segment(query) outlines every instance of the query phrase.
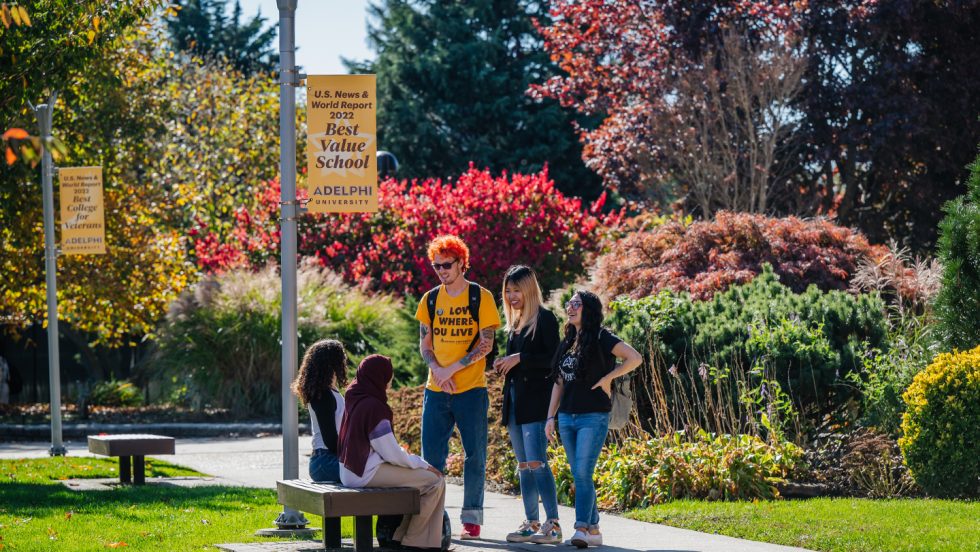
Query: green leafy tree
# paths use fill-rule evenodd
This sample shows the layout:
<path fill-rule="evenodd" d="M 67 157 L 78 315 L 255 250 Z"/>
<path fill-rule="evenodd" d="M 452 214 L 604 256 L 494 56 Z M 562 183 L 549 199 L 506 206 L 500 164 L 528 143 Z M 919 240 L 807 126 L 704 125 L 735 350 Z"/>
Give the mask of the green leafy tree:
<path fill-rule="evenodd" d="M 980 343 L 980 262 L 980 156 L 970 166 L 970 177 L 968 183 L 968 193 L 948 203 L 945 207 L 946 215 L 940 225 L 940 236 L 938 244 L 938 255 L 943 265 L 941 288 L 936 300 L 935 312 L 938 320 L 939 334 L 947 347 L 962 350 L 971 349 Z"/>
<path fill-rule="evenodd" d="M 221 57 L 244 74 L 275 71 L 278 65 L 278 56 L 275 52 L 274 44 L 277 34 L 276 24 L 265 27 L 266 20 L 260 13 L 246 22 L 242 21 L 242 10 L 240 2 L 236 0 L 229 17 L 227 10 L 228 0 L 174 0 L 166 24 L 175 49 L 204 57 Z"/>
<path fill-rule="evenodd" d="M 378 54 L 375 62 L 345 62 L 352 72 L 378 74 L 378 122 L 380 146 L 394 153 L 401 163 L 400 178 L 449 177 L 466 171 L 470 162 L 494 172 L 505 170 L 527 174 L 536 172 L 547 162 L 555 182 L 563 192 L 595 199 L 600 193 L 598 178 L 584 166 L 572 116 L 564 112 L 555 100 L 536 100 L 525 94 L 530 83 L 549 78 L 556 72 L 531 21 L 548 19 L 546 3 L 523 0 L 483 0 L 464 2 L 382 0 L 368 9 L 374 21 L 369 30 L 369 41 Z"/>
<path fill-rule="evenodd" d="M 102 165 L 105 184 L 107 255 L 58 257 L 59 313 L 64 334 L 82 348 L 93 379 L 100 379 L 111 372 L 97 354 L 97 345 L 115 347 L 137 342 L 151 332 L 178 294 L 198 276 L 188 256 L 186 232 L 197 223 L 217 231 L 233 222 L 239 206 L 255 196 L 254 186 L 276 174 L 277 85 L 268 78 L 248 77 L 215 61 L 170 55 L 157 19 L 133 32 L 119 31 L 122 36 L 102 57 L 90 61 L 61 92 L 54 113 L 54 127 L 68 148 L 60 165 Z M 0 184 L 4 197 L 0 210 L 0 265 L 0 316 L 9 331 L 44 319 L 45 300 L 41 195 L 37 171 L 21 163 L 1 169 L 11 176 Z"/>
<path fill-rule="evenodd" d="M 3 3 L 0 9 L 0 103 L 0 128 L 8 129 L 4 134 L 6 165 L 14 165 L 20 153 L 26 161 L 36 162 L 39 158 L 40 141 L 30 133 L 36 132 L 36 121 L 29 102 L 36 104 L 46 102 L 54 91 L 61 90 L 84 70 L 90 62 L 104 56 L 115 45 L 120 33 L 142 20 L 161 4 L 163 0 L 123 0 L 116 2 L 103 2 L 96 0 L 29 0 L 13 4 Z M 0 199 L 6 204 L 6 195 L 13 174 L 23 174 L 24 167 L 14 167 L 9 173 L 0 168 Z M 59 141 L 46 144 L 56 154 L 63 152 Z"/>

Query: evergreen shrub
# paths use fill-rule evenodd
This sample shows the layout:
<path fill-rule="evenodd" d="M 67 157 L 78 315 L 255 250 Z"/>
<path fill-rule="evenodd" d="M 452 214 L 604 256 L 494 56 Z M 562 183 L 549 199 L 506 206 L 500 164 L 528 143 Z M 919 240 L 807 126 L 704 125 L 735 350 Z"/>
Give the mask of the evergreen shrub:
<path fill-rule="evenodd" d="M 792 401 L 799 413 L 813 422 L 834 411 L 855 395 L 855 387 L 846 381 L 849 373 L 860 370 L 862 363 L 859 353 L 867 346 L 884 348 L 887 328 L 880 299 L 869 295 L 853 296 L 840 291 L 823 292 L 813 285 L 802 293 L 793 293 L 767 265 L 760 275 L 748 284 L 735 286 L 707 301 L 696 301 L 686 294 L 665 293 L 640 300 L 622 299 L 614 303 L 607 323 L 648 357 L 651 370 L 689 377 L 682 379 L 700 386 L 714 378 L 716 372 L 737 369 L 749 374 L 767 372 Z M 687 389 L 692 393 L 703 398 L 703 389 Z M 643 386 L 649 388 L 656 382 L 646 381 Z M 659 407 L 674 411 L 672 404 Z M 668 403 L 679 398 L 666 396 Z M 654 401 L 648 408 L 658 408 Z M 654 412 L 640 413 L 650 417 Z M 746 390 L 732 389 L 737 394 Z"/>
<path fill-rule="evenodd" d="M 968 351 L 939 354 L 925 370 L 917 374 L 903 396 L 907 406 L 902 423 L 903 436 L 898 440 L 902 453 L 915 481 L 931 495 L 943 497 L 980 497 L 980 346 Z"/>
<path fill-rule="evenodd" d="M 938 324 L 938 333 L 948 349 L 969 349 L 980 344 L 980 267 L 980 157 L 970 167 L 971 173 L 968 182 L 968 193 L 948 203 L 945 207 L 946 215 L 940 224 L 940 237 L 938 243 L 938 256 L 943 266 L 942 281 L 935 307 Z"/>
<path fill-rule="evenodd" d="M 143 403 L 143 394 L 141 390 L 131 382 L 123 380 L 110 380 L 96 383 L 93 387 L 87 401 L 89 405 L 100 406 L 122 407 L 127 406 L 141 406 Z"/>

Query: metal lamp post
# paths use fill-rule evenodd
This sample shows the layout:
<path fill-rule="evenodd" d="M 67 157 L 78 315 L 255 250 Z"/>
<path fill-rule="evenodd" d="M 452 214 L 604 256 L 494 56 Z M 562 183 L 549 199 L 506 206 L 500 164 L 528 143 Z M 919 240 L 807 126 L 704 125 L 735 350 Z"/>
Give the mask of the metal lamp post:
<path fill-rule="evenodd" d="M 296 104 L 295 89 L 301 82 L 295 66 L 295 19 L 297 0 L 277 0 L 279 12 L 280 75 L 280 160 L 281 206 L 282 366 L 281 380 L 282 396 L 283 479 L 298 479 L 298 424 L 297 401 L 289 389 L 296 372 L 298 355 L 297 332 L 297 218 L 300 212 L 296 191 L 296 141 L 295 116 Z M 304 529 L 308 522 L 301 512 L 285 507 L 275 522 L 280 530 Z"/>
<path fill-rule="evenodd" d="M 45 270 L 47 303 L 49 382 L 51 427 L 51 446 L 48 453 L 53 456 L 63 456 L 67 454 L 62 438 L 60 367 L 58 333 L 58 318 L 56 280 L 58 250 L 55 241 L 55 220 L 52 182 L 55 170 L 48 146 L 50 142 L 52 130 L 52 114 L 57 95 L 56 91 L 45 104 L 41 104 L 33 108 L 37 117 L 42 147 L 41 175 L 45 244 Z"/>

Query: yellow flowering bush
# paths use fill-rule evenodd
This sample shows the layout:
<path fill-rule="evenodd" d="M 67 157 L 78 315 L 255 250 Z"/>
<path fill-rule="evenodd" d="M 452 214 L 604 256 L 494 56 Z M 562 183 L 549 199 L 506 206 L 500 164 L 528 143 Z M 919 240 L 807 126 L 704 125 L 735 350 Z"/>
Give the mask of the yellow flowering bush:
<path fill-rule="evenodd" d="M 968 351 L 939 354 L 927 368 L 915 376 L 912 383 L 903 395 L 907 407 L 902 422 L 903 437 L 898 440 L 902 453 L 915 481 L 931 495 L 947 497 L 980 497 L 980 346 Z"/>

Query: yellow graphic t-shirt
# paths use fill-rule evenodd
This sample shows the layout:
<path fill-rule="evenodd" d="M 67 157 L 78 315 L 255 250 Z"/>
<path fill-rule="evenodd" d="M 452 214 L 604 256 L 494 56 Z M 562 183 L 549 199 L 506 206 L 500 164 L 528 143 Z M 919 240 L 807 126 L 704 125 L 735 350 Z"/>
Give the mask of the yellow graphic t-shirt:
<path fill-rule="evenodd" d="M 480 311 L 479 316 L 480 324 L 478 328 L 469 311 L 469 292 L 466 288 L 457 297 L 451 297 L 441 285 L 437 295 L 434 324 L 429 318 L 427 304 L 428 292 L 424 295 L 419 303 L 415 316 L 418 321 L 429 326 L 432 330 L 432 339 L 435 356 L 440 365 L 446 367 L 464 357 L 479 330 L 499 327 L 501 323 L 492 294 L 481 287 Z M 457 372 L 453 377 L 457 393 L 480 387 L 486 387 L 485 367 L 487 359 L 483 358 Z M 432 379 L 430 374 L 426 388 L 436 391 L 442 391 Z"/>

